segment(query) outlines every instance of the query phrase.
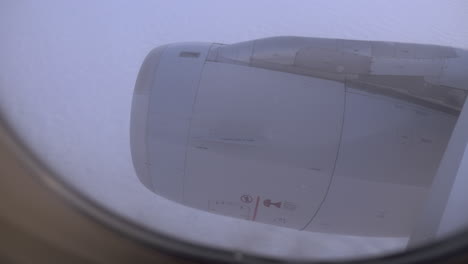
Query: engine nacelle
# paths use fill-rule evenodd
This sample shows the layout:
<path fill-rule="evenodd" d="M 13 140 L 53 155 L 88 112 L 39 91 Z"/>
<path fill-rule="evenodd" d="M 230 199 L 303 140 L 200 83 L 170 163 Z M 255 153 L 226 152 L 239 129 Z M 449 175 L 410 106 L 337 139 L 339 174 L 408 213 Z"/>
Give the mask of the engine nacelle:
<path fill-rule="evenodd" d="M 369 236 L 408 236 L 429 189 L 467 93 L 468 76 L 459 70 L 461 65 L 468 65 L 468 56 L 465 51 L 439 46 L 399 43 L 290 37 L 277 37 L 226 45 L 207 43 L 186 43 L 165 45 L 152 50 L 142 65 L 134 90 L 131 120 L 131 144 L 134 167 L 141 182 L 150 190 L 166 198 L 188 206 L 219 214 L 302 230 Z"/>

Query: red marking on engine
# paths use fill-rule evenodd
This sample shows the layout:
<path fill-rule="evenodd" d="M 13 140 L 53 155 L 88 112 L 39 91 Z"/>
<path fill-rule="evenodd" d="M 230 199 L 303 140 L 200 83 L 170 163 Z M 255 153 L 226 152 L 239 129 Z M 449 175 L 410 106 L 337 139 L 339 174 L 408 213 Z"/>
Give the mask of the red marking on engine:
<path fill-rule="evenodd" d="M 253 216 L 252 221 L 255 221 L 257 215 L 258 207 L 260 199 L 260 198 L 261 197 L 257 196 L 256 201 L 256 203 Z"/>

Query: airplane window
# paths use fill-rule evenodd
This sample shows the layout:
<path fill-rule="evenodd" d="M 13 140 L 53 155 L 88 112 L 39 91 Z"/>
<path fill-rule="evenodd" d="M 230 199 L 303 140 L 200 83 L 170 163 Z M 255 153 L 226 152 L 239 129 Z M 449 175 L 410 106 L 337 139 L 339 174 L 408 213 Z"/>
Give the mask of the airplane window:
<path fill-rule="evenodd" d="M 461 231 L 468 221 L 468 215 L 463 209 L 468 203 L 464 188 L 468 180 L 468 110 L 465 102 L 468 94 L 468 29 L 459 26 L 467 23 L 467 4 L 462 1 L 419 2 L 395 1 L 385 3 L 365 0 L 349 2 L 221 1 L 115 1 L 111 2 L 9 1 L 0 3 L 0 117 L 19 144 L 50 171 L 62 186 L 124 222 L 140 227 L 150 236 L 162 235 L 177 241 L 213 250 L 234 252 L 238 262 L 248 255 L 278 260 L 341 260 L 382 256 L 417 248 Z"/>

